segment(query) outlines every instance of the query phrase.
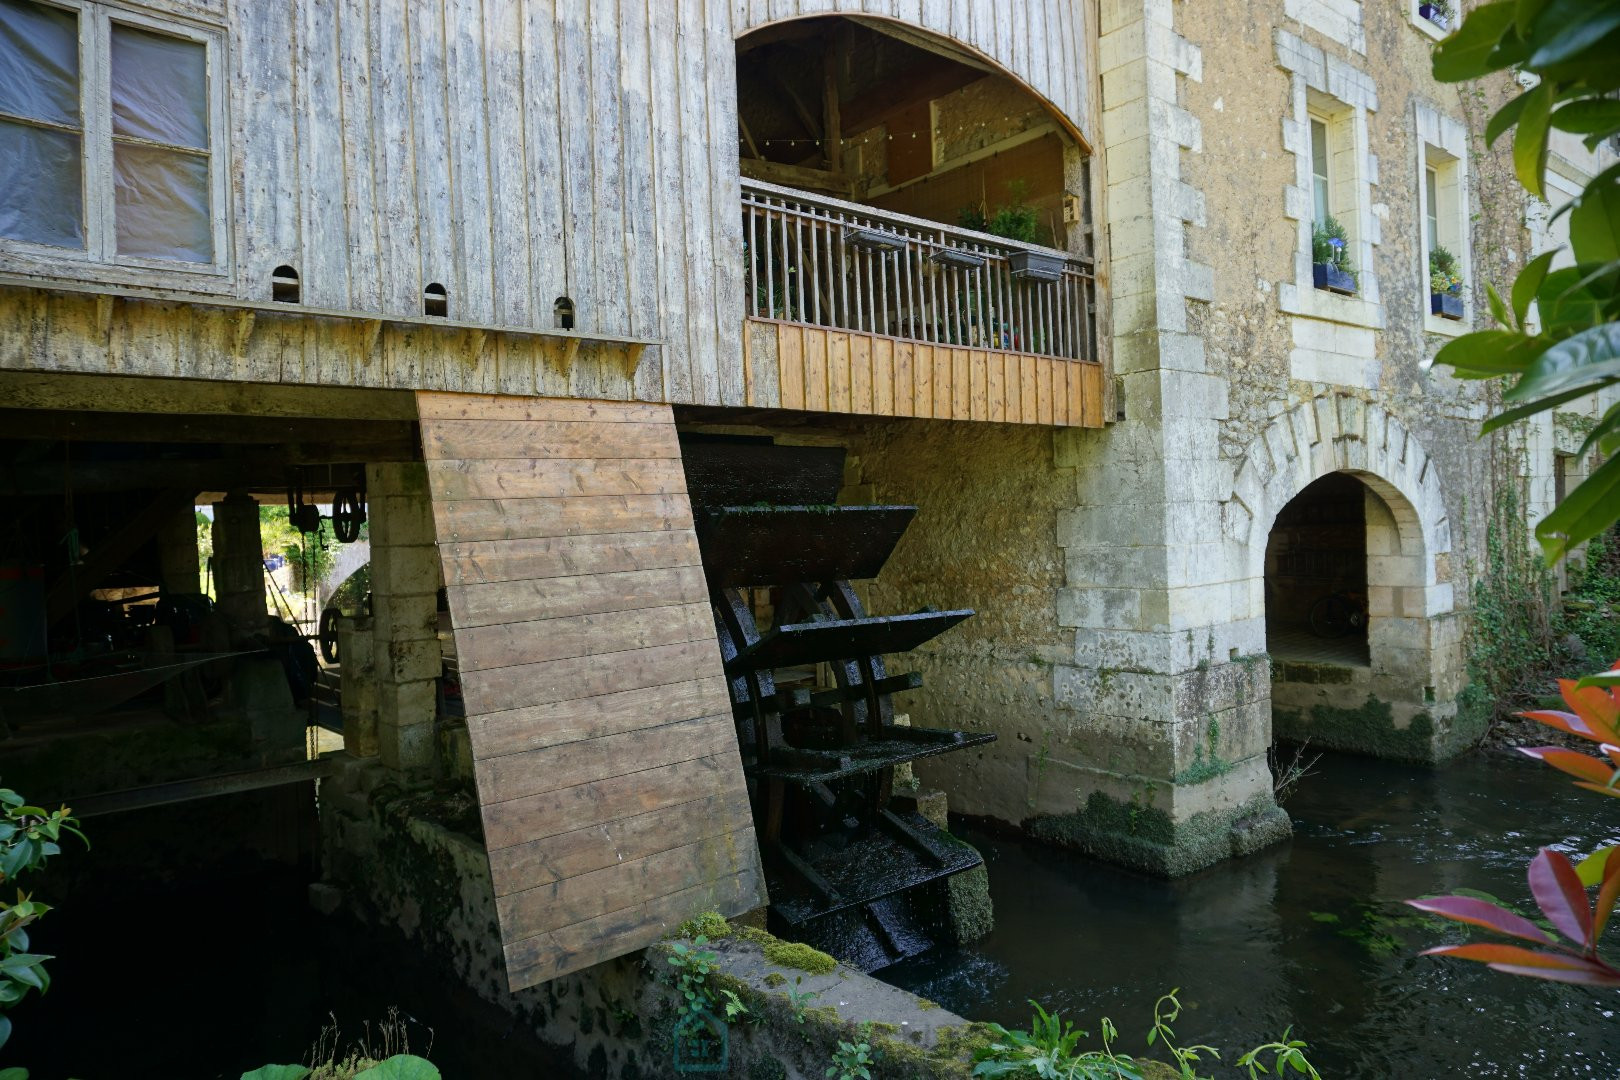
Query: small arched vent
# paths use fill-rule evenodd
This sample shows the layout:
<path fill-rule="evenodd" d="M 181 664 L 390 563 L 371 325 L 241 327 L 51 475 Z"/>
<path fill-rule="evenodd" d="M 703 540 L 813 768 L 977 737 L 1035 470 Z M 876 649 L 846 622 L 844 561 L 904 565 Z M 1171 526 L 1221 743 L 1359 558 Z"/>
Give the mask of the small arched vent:
<path fill-rule="evenodd" d="M 423 289 L 423 309 L 424 315 L 432 317 L 448 317 L 448 301 L 446 288 L 441 283 L 431 282 Z"/>
<path fill-rule="evenodd" d="M 272 297 L 273 302 L 290 303 L 299 303 L 301 299 L 301 285 L 298 273 L 289 265 L 281 265 L 274 268 L 271 275 Z"/>
<path fill-rule="evenodd" d="M 556 328 L 570 330 L 575 329 L 575 304 L 568 296 L 559 296 L 554 303 L 554 324 Z"/>

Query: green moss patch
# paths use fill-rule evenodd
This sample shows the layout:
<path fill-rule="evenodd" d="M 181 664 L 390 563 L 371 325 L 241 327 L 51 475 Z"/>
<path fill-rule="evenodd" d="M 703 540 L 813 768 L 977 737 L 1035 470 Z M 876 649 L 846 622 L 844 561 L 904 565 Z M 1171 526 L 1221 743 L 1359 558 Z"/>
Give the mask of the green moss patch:
<path fill-rule="evenodd" d="M 802 943 L 786 942 L 774 939 L 769 943 L 764 944 L 763 949 L 766 960 L 777 966 L 806 972 L 815 975 L 831 974 L 837 968 L 837 961 L 831 956 Z"/>
<path fill-rule="evenodd" d="M 1235 809 L 1201 813 L 1178 825 L 1163 811 L 1146 805 L 1140 798 L 1125 802 L 1094 791 L 1083 809 L 1072 814 L 1046 816 L 1025 821 L 1024 828 L 1036 838 L 1081 850 L 1101 859 L 1167 877 L 1181 876 L 1232 856 L 1249 853 L 1291 836 L 1291 822 L 1267 795 Z"/>

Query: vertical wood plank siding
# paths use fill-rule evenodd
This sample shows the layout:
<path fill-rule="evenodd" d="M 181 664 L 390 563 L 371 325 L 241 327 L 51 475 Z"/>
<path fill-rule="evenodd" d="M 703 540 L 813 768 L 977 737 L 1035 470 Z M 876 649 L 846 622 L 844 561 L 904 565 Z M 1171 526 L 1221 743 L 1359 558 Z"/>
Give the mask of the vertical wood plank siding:
<path fill-rule="evenodd" d="M 509 981 L 514 991 L 647 945 L 699 910 L 738 914 L 764 901 L 758 854 L 670 406 L 425 393 L 418 395 L 424 447 Z"/>
<path fill-rule="evenodd" d="M 452 320 L 550 329 L 557 297 L 572 297 L 580 331 L 657 340 L 628 380 L 586 355 L 548 370 L 518 371 L 534 348 L 502 338 L 422 360 L 422 387 L 573 395 L 738 406 L 770 395 L 769 378 L 750 388 L 742 339 L 743 262 L 736 129 L 735 38 L 767 23 L 816 13 L 892 19 L 976 49 L 1029 85 L 1093 144 L 1090 5 L 1081 0 L 476 0 L 304 0 L 234 4 L 149 0 L 152 10 L 217 21 L 227 28 L 233 275 L 222 280 L 178 273 L 137 275 L 128 281 L 267 303 L 272 269 L 286 263 L 299 272 L 305 306 L 420 317 L 424 285 L 443 283 Z M 299 349 L 310 334 L 291 333 L 274 379 L 354 385 L 398 384 L 371 355 Z M 50 369 L 81 350 L 85 368 L 129 372 L 162 364 L 113 356 L 104 333 L 81 341 L 53 341 L 30 367 Z M 82 262 L 51 265 L 0 250 L 0 270 L 86 281 Z M 199 355 L 172 373 L 245 379 L 243 365 Z M 268 324 L 250 330 L 254 338 L 284 330 Z"/>

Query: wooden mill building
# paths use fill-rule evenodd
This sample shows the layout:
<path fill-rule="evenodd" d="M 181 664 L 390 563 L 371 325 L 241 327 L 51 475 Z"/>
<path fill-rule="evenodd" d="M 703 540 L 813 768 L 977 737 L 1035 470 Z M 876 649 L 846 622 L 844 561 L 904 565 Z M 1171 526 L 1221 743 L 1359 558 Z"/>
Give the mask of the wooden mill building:
<path fill-rule="evenodd" d="M 1371 618 L 1341 685 L 1394 705 L 1366 722 L 1407 733 L 1409 757 L 1443 754 L 1461 675 L 1454 585 L 1465 571 L 1449 487 L 1476 412 L 1467 389 L 1412 395 L 1410 378 L 1449 330 L 1399 292 L 1410 251 L 1395 242 L 1421 198 L 1402 170 L 1431 158 L 1443 172 L 1444 226 L 1466 237 L 1472 198 L 1453 96 L 1424 75 L 1430 40 L 1400 4 L 1294 0 L 1213 16 L 1167 0 L 618 0 L 0 0 L 0 481 L 18 514 L 0 546 L 12 734 L 0 771 L 24 786 L 22 746 L 116 728 L 124 713 L 37 702 L 40 676 L 109 649 L 237 658 L 164 699 L 212 716 L 258 716 L 268 661 L 258 506 L 365 506 L 371 595 L 339 631 L 345 755 L 401 776 L 472 776 L 511 985 L 520 988 L 643 946 L 700 910 L 741 913 L 767 900 L 759 832 L 779 828 L 739 741 L 738 716 L 763 700 L 742 655 L 762 654 L 716 598 L 742 574 L 706 540 L 694 454 L 706 453 L 708 488 L 751 505 L 777 459 L 823 452 L 819 485 L 764 502 L 918 507 L 864 575 L 827 556 L 872 612 L 977 612 L 927 643 L 872 637 L 850 653 L 902 652 L 862 706 L 811 671 L 795 708 L 862 709 L 960 733 L 962 750 L 915 766 L 961 808 L 1160 873 L 1181 873 L 1286 835 L 1265 762 L 1272 721 L 1267 599 L 1328 584 L 1288 582 L 1266 543 L 1274 520 L 1350 524 Z M 334 767 L 299 750 L 300 729 L 258 718 L 237 757 L 61 786 L 65 797 L 186 780 L 210 771 L 305 779 Z M 1363 259 L 1362 293 L 1348 300 L 1310 287 L 1311 118 L 1323 116 L 1323 180 Z M 1329 511 L 1278 515 L 1327 473 L 1345 477 Z M 755 553 L 814 549 L 807 526 L 756 541 Z M 1270 28 L 1217 65 L 1213 52 L 1253 16 Z M 1375 79 L 1412 88 L 1423 108 L 1403 114 Z M 764 627 L 783 590 L 740 601 Z M 198 557 L 197 508 L 211 515 L 212 560 Z M 128 599 L 154 596 L 163 613 L 130 614 Z M 831 659 L 780 648 L 781 665 Z M 818 608 L 809 623 L 860 620 Z"/>

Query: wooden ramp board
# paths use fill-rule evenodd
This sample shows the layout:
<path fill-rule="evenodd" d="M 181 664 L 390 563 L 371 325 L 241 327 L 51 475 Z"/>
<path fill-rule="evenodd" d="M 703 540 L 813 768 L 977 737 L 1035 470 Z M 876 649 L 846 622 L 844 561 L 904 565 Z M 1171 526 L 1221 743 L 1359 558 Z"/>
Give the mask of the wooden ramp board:
<path fill-rule="evenodd" d="M 509 984 L 514 991 L 647 946 L 688 918 L 707 909 L 735 915 L 765 902 L 763 876 L 671 411 L 668 405 L 426 393 L 417 394 L 439 548 L 446 583 Z"/>

